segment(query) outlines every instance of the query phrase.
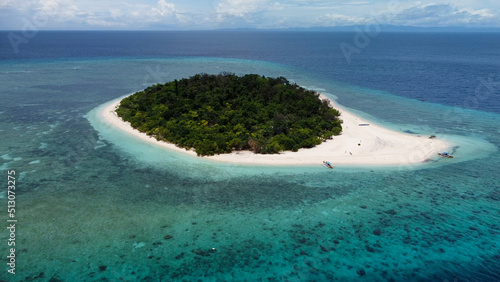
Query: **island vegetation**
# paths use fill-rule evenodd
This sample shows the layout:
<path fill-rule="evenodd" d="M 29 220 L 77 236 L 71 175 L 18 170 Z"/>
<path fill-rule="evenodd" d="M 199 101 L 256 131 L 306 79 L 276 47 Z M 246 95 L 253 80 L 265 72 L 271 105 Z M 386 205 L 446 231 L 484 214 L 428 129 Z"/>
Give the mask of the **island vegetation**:
<path fill-rule="evenodd" d="M 124 120 L 130 122 L 133 127 L 154 137 L 187 149 L 193 149 L 200 156 L 227 153 L 237 150 L 251 150 L 256 153 L 269 154 L 290 150 L 295 151 L 301 148 L 311 148 L 336 135 L 340 134 L 342 130 L 339 111 L 330 107 L 328 100 L 321 100 L 318 94 L 290 82 L 283 77 L 274 78 L 251 74 L 242 77 L 229 73 L 222 73 L 218 75 L 199 74 L 188 78 L 151 86 L 122 100 L 116 112 Z"/>

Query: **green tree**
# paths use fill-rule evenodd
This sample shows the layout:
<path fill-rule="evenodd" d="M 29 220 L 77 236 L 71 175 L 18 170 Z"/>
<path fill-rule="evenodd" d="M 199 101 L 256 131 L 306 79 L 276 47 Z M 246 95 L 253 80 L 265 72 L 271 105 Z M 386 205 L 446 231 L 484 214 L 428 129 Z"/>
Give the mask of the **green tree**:
<path fill-rule="evenodd" d="M 230 73 L 222 73 L 218 75 L 198 74 L 189 78 L 153 85 L 122 100 L 120 107 L 116 110 L 117 114 L 137 129 L 155 137 L 175 144 L 181 147 L 194 149 L 198 155 L 209 155 L 227 153 L 236 150 L 251 150 L 257 153 L 271 154 L 289 150 L 295 151 L 301 148 L 315 146 L 334 135 L 338 135 L 342 130 L 338 111 L 329 107 L 328 101 L 321 101 L 318 94 L 291 83 L 283 77 L 272 78 L 251 74 L 240 77 Z"/>

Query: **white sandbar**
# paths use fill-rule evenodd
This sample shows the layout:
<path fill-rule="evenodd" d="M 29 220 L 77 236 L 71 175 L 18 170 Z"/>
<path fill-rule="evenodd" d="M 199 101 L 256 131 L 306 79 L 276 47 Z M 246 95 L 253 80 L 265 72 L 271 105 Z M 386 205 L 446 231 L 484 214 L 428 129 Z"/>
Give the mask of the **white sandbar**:
<path fill-rule="evenodd" d="M 278 154 L 266 155 L 258 154 L 248 151 L 242 151 L 207 157 L 202 157 L 211 160 L 242 164 L 285 165 L 309 165 L 320 164 L 324 161 L 328 161 L 335 165 L 405 165 L 421 163 L 437 157 L 437 153 L 444 151 L 451 147 L 449 143 L 439 138 L 430 139 L 429 136 L 419 136 L 395 131 L 379 126 L 357 116 L 343 109 L 325 96 L 321 95 L 321 99 L 327 99 L 331 102 L 332 106 L 341 112 L 342 126 L 343 130 L 341 134 L 313 148 L 307 149 L 301 149 L 297 152 L 288 151 Z M 120 99 L 106 107 L 98 114 L 104 121 L 121 130 L 146 141 L 168 149 L 196 156 L 195 152 L 180 148 L 173 144 L 158 140 L 133 128 L 129 122 L 125 122 L 116 114 L 115 109 L 120 105 Z"/>

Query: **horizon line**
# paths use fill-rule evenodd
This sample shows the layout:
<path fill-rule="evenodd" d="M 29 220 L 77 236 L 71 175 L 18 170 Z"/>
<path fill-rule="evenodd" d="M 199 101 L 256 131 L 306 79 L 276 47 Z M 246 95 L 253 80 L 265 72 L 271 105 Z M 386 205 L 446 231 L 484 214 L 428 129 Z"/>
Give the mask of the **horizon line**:
<path fill-rule="evenodd" d="M 159 32 L 163 31 L 167 32 L 184 32 L 231 31 L 293 31 L 316 32 L 356 32 L 355 28 L 363 27 L 367 25 L 351 25 L 347 26 L 323 27 L 322 26 L 312 27 L 298 27 L 276 28 L 221 28 L 199 29 L 40 29 L 36 32 L 62 32 L 66 31 L 71 32 L 77 32 L 81 31 L 90 32 L 106 32 L 115 31 L 132 32 L 130 31 L 139 32 Z M 426 27 L 404 26 L 384 25 L 380 25 L 380 27 L 385 27 L 387 30 L 380 30 L 381 33 L 386 32 L 500 32 L 500 27 Z M 1 32 L 20 32 L 25 31 L 22 29 L 0 29 Z"/>

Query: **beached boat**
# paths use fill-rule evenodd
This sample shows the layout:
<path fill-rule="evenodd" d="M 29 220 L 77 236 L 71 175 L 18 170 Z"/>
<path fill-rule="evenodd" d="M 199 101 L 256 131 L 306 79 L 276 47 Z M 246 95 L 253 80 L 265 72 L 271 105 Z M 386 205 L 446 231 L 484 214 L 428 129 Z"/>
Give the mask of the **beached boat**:
<path fill-rule="evenodd" d="M 333 167 L 331 163 L 327 161 L 323 161 L 323 165 L 328 168 L 333 169 Z"/>
<path fill-rule="evenodd" d="M 438 153 L 438 155 L 446 158 L 452 158 L 454 157 L 450 155 L 446 152 L 442 152 L 444 153 Z"/>

